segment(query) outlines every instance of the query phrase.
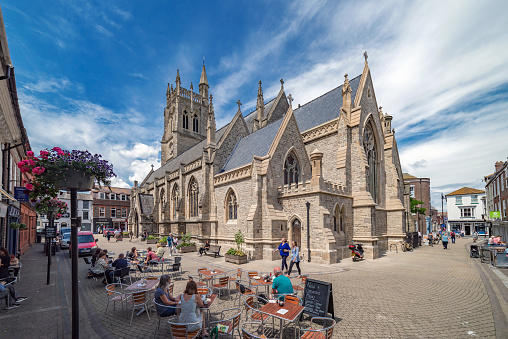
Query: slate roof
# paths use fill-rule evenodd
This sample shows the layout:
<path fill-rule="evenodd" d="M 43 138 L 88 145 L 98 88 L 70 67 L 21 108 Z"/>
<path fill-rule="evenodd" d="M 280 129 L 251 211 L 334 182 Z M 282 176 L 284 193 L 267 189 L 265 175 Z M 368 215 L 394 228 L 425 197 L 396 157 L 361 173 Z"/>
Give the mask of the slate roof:
<path fill-rule="evenodd" d="M 342 85 L 294 110 L 294 115 L 297 121 L 300 132 L 305 131 L 334 119 L 338 117 L 342 103 Z M 228 160 L 225 164 L 221 172 L 227 171 L 247 164 L 253 160 L 253 156 L 266 156 L 282 122 L 283 117 L 275 122 L 239 140 Z M 361 77 L 361 74 L 350 81 L 352 92 L 351 96 L 354 101 Z M 252 113 L 246 118 L 250 118 Z"/>
<path fill-rule="evenodd" d="M 141 213 L 142 214 L 147 216 L 152 214 L 154 206 L 154 200 L 152 195 L 148 194 L 139 194 L 138 196 L 140 205 Z"/>
<path fill-rule="evenodd" d="M 463 187 L 453 192 L 446 195 L 446 196 L 459 195 L 482 194 L 486 193 L 485 192 L 484 190 L 474 189 L 476 188 Z"/>
<path fill-rule="evenodd" d="M 254 120 L 257 116 L 257 109 L 248 114 L 248 115 L 244 117 L 244 119 L 247 125 L 250 134 L 251 133 L 252 133 L 254 122 Z M 264 112 L 266 118 L 266 116 L 272 107 L 275 101 L 276 97 L 266 103 L 265 104 L 265 108 Z"/>

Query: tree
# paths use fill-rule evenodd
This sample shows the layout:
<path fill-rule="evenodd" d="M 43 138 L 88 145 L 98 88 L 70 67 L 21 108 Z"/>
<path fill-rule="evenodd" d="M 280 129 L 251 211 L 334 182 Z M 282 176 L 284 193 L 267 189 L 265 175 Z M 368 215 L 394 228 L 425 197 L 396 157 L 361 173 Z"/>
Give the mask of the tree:
<path fill-rule="evenodd" d="M 421 214 L 425 214 L 426 208 L 422 207 L 420 207 L 417 205 L 424 204 L 424 202 L 418 200 L 411 197 L 410 198 L 410 203 L 411 213 L 415 214 L 417 213 Z"/>

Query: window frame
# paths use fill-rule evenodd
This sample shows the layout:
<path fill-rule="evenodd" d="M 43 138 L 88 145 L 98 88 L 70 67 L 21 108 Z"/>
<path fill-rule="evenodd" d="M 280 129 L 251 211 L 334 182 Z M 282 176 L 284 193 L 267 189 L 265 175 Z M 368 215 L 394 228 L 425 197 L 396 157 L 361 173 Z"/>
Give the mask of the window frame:
<path fill-rule="evenodd" d="M 236 196 L 236 194 L 233 189 L 229 189 L 228 193 L 226 196 L 226 221 L 237 221 L 238 219 L 238 200 Z"/>
<path fill-rule="evenodd" d="M 110 214 L 111 218 L 117 218 L 116 209 L 115 207 L 111 207 L 110 210 Z"/>
<path fill-rule="evenodd" d="M 298 188 L 298 183 L 301 179 L 301 167 L 299 163 L 298 158 L 294 151 L 289 152 L 284 161 L 283 170 L 284 181 L 284 185 L 288 185 L 290 186 L 294 184 Z M 292 160 L 292 162 L 289 161 Z"/>
<path fill-rule="evenodd" d="M 99 217 L 105 217 L 105 207 L 99 207 Z"/>

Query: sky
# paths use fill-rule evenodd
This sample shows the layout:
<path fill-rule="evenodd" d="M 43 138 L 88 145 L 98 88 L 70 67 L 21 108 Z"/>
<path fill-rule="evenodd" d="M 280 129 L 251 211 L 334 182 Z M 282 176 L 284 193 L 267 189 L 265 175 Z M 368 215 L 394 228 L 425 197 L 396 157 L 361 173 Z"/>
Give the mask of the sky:
<path fill-rule="evenodd" d="M 236 112 L 238 99 L 242 100 L 244 116 L 255 107 L 258 81 L 262 81 L 265 100 L 273 98 L 280 88 L 279 79 L 283 78 L 286 93 L 294 97 L 293 105 L 303 104 L 342 84 L 345 72 L 352 78 L 361 74 L 364 62 L 363 52 L 367 51 L 377 101 L 385 113 L 391 114 L 403 170 L 416 176 L 431 178 L 432 205 L 440 206 L 440 196 L 464 186 L 484 189 L 483 177 L 494 171 L 494 163 L 508 157 L 508 36 L 508 1 L 268 1 L 191 1 L 169 2 L 150 0 L 142 1 L 68 1 L 4 0 L 1 4 L 11 57 L 15 70 L 21 112 L 33 150 L 57 146 L 67 149 L 85 149 L 100 154 L 113 164 L 118 177 L 112 182 L 114 186 L 131 187 L 134 180 L 142 181 L 152 166 L 160 167 L 160 142 L 163 130 L 163 115 L 167 85 L 175 82 L 176 70 L 180 70 L 182 86 L 197 88 L 204 57 L 218 128 L 226 124 Z"/>

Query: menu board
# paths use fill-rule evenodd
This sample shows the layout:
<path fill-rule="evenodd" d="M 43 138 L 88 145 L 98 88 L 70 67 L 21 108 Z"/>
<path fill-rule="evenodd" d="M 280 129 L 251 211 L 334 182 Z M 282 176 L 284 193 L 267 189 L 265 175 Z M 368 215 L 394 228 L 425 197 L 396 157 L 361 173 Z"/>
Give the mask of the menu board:
<path fill-rule="evenodd" d="M 305 308 L 304 313 L 315 316 L 322 317 L 327 317 L 330 312 L 334 318 L 334 312 L 332 290 L 332 284 L 327 282 L 320 281 L 312 279 L 307 279 L 304 290 L 303 305 Z"/>
<path fill-rule="evenodd" d="M 52 226 L 46 225 L 45 228 L 45 238 L 56 238 L 57 228 L 56 226 Z"/>

